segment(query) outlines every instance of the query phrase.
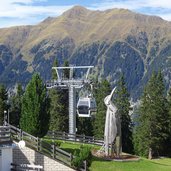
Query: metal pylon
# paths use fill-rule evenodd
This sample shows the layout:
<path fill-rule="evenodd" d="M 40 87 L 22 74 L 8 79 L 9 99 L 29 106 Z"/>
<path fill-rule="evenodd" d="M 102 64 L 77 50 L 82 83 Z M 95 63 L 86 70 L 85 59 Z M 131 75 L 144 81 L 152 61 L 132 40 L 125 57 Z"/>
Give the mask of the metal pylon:
<path fill-rule="evenodd" d="M 76 132 L 76 107 L 75 109 L 76 105 L 76 91 L 74 86 L 70 85 L 69 88 L 69 133 L 71 134 L 75 134 Z"/>
<path fill-rule="evenodd" d="M 68 89 L 69 89 L 69 133 L 71 134 L 75 134 L 76 132 L 76 90 L 82 88 L 84 85 L 89 84 L 90 84 L 90 80 L 88 78 L 89 72 L 90 74 L 90 69 L 94 67 L 92 66 L 70 66 L 68 67 L 52 67 L 56 72 L 57 76 L 57 80 L 53 80 L 52 82 L 48 82 L 46 85 L 47 89 L 55 88 Z M 74 71 L 77 69 L 86 69 L 87 72 L 86 73 L 83 77 L 79 78 L 74 78 Z M 68 69 L 69 71 L 69 78 L 64 78 L 63 79 L 62 74 L 65 69 Z"/>

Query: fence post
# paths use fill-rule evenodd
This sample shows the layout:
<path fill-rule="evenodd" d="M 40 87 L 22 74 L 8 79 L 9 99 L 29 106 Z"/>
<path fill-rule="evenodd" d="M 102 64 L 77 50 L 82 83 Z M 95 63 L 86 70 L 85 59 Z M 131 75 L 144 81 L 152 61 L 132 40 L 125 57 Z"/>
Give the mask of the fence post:
<path fill-rule="evenodd" d="M 54 160 L 55 156 L 55 143 L 53 141 L 52 146 L 52 157 Z"/>
<path fill-rule="evenodd" d="M 83 143 L 85 143 L 85 134 L 83 134 Z"/>
<path fill-rule="evenodd" d="M 93 137 L 92 141 L 93 139 L 92 143 L 94 144 L 95 142 L 94 135 Z"/>
<path fill-rule="evenodd" d="M 39 138 L 37 136 L 37 151 L 39 151 Z"/>
<path fill-rule="evenodd" d="M 62 139 L 66 140 L 66 137 L 65 130 L 62 135 Z"/>
<path fill-rule="evenodd" d="M 73 157 L 72 153 L 70 153 L 70 165 L 71 165 Z"/>
<path fill-rule="evenodd" d="M 20 140 L 24 139 L 23 138 L 22 131 L 20 128 L 19 139 Z"/>
<path fill-rule="evenodd" d="M 52 130 L 52 138 L 54 141 L 55 135 L 54 130 Z"/>
<path fill-rule="evenodd" d="M 39 150 L 41 153 L 42 149 L 42 139 L 40 137 L 39 142 Z"/>
<path fill-rule="evenodd" d="M 84 171 L 87 171 L 87 161 L 85 161 L 87 160 L 83 161 L 84 165 Z"/>
<path fill-rule="evenodd" d="M 76 143 L 76 134 L 74 134 L 74 137 Z"/>

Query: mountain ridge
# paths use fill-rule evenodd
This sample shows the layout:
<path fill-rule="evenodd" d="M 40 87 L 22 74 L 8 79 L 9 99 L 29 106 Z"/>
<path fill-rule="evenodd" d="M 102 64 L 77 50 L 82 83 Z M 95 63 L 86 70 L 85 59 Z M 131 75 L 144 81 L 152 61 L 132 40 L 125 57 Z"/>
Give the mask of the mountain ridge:
<path fill-rule="evenodd" d="M 171 72 L 171 64 L 170 60 L 171 54 L 171 23 L 155 16 L 150 16 L 132 12 L 132 11 L 125 9 L 112 9 L 104 11 L 93 11 L 80 6 L 76 6 L 57 17 L 51 17 L 34 26 L 18 26 L 10 28 L 6 28 L 0 29 L 0 78 L 3 82 L 7 82 L 10 78 L 14 83 L 24 80 L 26 83 L 34 72 L 40 72 L 45 81 L 50 78 L 51 68 L 54 59 L 57 58 L 60 66 L 67 58 L 72 64 L 81 65 L 95 65 L 94 74 L 97 76 L 108 79 L 114 86 L 121 73 L 124 73 L 126 77 L 126 81 L 131 95 L 135 97 L 140 95 L 145 84 L 153 71 L 161 69 L 166 79 L 167 88 L 170 84 Z M 21 69 L 16 68 L 21 66 Z"/>

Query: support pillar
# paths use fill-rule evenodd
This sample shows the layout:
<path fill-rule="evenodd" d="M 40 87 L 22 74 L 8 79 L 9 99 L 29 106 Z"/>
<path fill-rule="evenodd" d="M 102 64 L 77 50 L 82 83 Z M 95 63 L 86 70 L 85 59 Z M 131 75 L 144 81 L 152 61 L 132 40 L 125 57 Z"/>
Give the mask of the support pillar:
<path fill-rule="evenodd" d="M 75 86 L 70 85 L 69 88 L 69 133 L 71 134 L 75 134 L 76 132 L 76 91 L 74 87 Z"/>

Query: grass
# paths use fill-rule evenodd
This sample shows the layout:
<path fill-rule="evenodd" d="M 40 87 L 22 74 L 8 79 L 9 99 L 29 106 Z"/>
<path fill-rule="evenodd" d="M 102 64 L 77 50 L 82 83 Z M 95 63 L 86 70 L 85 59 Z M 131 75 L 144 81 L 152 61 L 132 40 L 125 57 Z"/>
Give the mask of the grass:
<path fill-rule="evenodd" d="M 109 161 L 105 161 L 95 157 L 93 157 L 93 160 L 89 169 L 91 171 L 170 171 L 171 169 L 171 159 L 167 158 L 163 159 L 153 160 L 141 159 L 140 161 L 132 162 L 121 162 Z"/>
<path fill-rule="evenodd" d="M 156 159 L 150 160 L 143 158 L 141 160 L 133 162 L 122 162 L 110 161 L 106 161 L 96 157 L 94 157 L 93 156 L 91 165 L 89 168 L 90 171 L 171 171 L 171 158 L 166 158 Z M 62 141 L 58 140 L 57 142 L 60 142 L 60 148 L 64 150 L 73 154 L 75 150 L 80 150 L 80 146 L 82 145 L 89 146 L 96 149 L 99 149 L 100 147 L 95 145 L 85 144 L 79 144 L 81 143 Z"/>

